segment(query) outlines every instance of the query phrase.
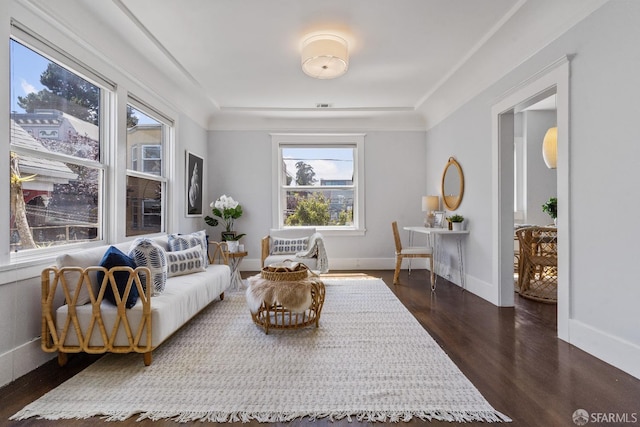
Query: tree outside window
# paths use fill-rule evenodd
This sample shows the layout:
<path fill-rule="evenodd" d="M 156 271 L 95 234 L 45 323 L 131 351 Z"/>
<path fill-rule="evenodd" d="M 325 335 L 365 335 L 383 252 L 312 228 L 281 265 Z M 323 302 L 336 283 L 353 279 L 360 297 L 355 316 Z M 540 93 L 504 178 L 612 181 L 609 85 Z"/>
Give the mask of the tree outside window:
<path fill-rule="evenodd" d="M 11 165 L 11 251 L 41 248 L 81 241 L 95 240 L 101 236 L 101 227 L 98 222 L 100 205 L 100 189 L 103 177 L 100 147 L 100 101 L 103 89 L 64 67 L 47 59 L 16 41 L 11 39 L 11 100 L 12 110 L 10 123 Z"/>
<path fill-rule="evenodd" d="M 357 185 L 354 180 L 357 148 L 355 143 L 337 144 L 322 144 L 289 143 L 278 146 L 281 165 L 279 180 L 280 184 L 280 197 L 279 206 L 282 206 L 281 216 L 282 226 L 308 226 L 338 228 L 354 228 L 354 214 L 357 190 Z"/>

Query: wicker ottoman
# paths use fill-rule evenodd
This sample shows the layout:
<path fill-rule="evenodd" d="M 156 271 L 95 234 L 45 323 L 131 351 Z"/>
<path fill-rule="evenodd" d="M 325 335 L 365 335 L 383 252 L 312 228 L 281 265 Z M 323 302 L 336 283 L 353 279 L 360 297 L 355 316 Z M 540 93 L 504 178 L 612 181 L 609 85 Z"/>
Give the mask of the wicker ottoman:
<path fill-rule="evenodd" d="M 315 324 L 317 329 L 325 297 L 325 286 L 317 276 L 311 276 L 297 281 L 277 281 L 269 280 L 257 275 L 248 279 L 249 286 L 246 292 L 247 299 L 253 322 L 264 329 L 267 335 L 270 329 L 296 329 Z"/>

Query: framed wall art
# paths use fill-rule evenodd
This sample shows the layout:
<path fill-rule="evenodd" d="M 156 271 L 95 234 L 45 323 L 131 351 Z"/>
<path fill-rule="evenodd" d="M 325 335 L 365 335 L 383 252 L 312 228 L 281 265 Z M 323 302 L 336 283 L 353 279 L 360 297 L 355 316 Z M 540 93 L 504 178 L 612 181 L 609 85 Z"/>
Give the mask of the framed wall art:
<path fill-rule="evenodd" d="M 203 173 L 204 159 L 193 153 L 186 151 L 186 194 L 186 217 L 193 217 L 202 216 L 203 212 Z"/>

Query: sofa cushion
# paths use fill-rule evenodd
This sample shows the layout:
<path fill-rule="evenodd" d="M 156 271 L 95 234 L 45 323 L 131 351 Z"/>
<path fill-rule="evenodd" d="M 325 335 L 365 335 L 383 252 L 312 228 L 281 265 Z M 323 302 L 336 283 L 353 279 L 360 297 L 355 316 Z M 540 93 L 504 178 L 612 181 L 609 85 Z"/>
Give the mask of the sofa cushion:
<path fill-rule="evenodd" d="M 138 238 L 132 242 L 128 254 L 134 261 L 137 267 L 147 267 L 151 270 L 152 296 L 161 294 L 164 290 L 167 278 L 167 263 L 165 250 L 151 239 L 147 238 Z M 146 289 L 148 281 L 141 273 L 141 278 Z"/>
<path fill-rule="evenodd" d="M 168 277 L 171 277 L 205 271 L 206 269 L 203 263 L 201 246 L 198 246 L 180 251 L 170 251 L 166 252 L 167 262 Z"/>
<path fill-rule="evenodd" d="M 169 251 L 180 251 L 200 246 L 201 250 L 201 254 L 204 267 L 208 266 L 208 259 L 207 252 L 208 246 L 206 232 L 202 230 L 188 234 L 172 234 L 168 235 L 168 243 Z"/>
<path fill-rule="evenodd" d="M 211 302 L 219 298 L 220 294 L 226 291 L 230 284 L 230 268 L 226 265 L 213 264 L 209 266 L 206 271 L 168 279 L 163 293 L 154 297 L 151 303 L 151 314 L 152 332 L 151 341 L 154 348 L 170 336 L 187 321 Z M 101 313 L 106 330 L 111 332 L 118 318 L 117 308 L 103 301 L 101 308 Z M 132 309 L 125 311 L 132 330 L 136 330 L 141 321 L 144 309 L 141 298 Z M 86 331 L 94 316 L 92 306 L 88 304 L 76 309 L 81 330 Z M 68 305 L 64 305 L 56 310 L 56 326 L 59 337 L 62 333 L 69 311 Z M 130 342 L 123 327 L 118 327 L 113 346 L 129 346 Z M 69 327 L 65 340 L 65 346 L 76 346 L 80 344 L 74 327 Z M 104 341 L 96 326 L 88 345 L 93 346 L 105 346 Z M 144 332 L 140 339 L 139 345 L 144 346 L 147 342 L 147 336 Z"/>
<path fill-rule="evenodd" d="M 104 255 L 99 265 L 108 269 L 113 267 L 124 266 L 135 269 L 136 267 L 134 260 L 114 246 L 110 246 Z M 129 277 L 129 273 L 124 271 L 113 272 L 114 280 L 121 298 L 124 294 Z M 134 282 L 132 284 L 131 289 L 125 304 L 126 308 L 132 308 L 136 303 L 139 297 L 138 290 Z M 103 297 L 115 305 L 118 305 L 111 285 L 107 284 Z M 97 271 L 97 282 L 99 286 L 102 282 L 105 274 L 101 271 Z"/>
<path fill-rule="evenodd" d="M 60 254 L 56 259 L 57 268 L 70 267 L 78 267 L 83 269 L 92 266 L 98 265 L 104 253 L 105 249 L 102 247 L 91 248 L 77 252 Z M 68 271 L 63 274 L 68 287 L 72 299 L 77 288 L 78 282 L 81 278 L 81 273 L 78 271 Z M 88 303 L 90 300 L 89 292 L 87 288 L 88 284 L 86 283 L 80 290 L 78 297 L 76 301 L 76 305 L 82 305 Z M 96 271 L 89 273 L 90 283 L 95 296 L 97 293 L 97 284 Z"/>
<path fill-rule="evenodd" d="M 309 237 L 291 238 L 284 238 L 276 237 L 272 239 L 270 250 L 271 254 L 275 255 L 286 254 L 294 254 L 298 252 L 306 250 L 309 242 Z"/>

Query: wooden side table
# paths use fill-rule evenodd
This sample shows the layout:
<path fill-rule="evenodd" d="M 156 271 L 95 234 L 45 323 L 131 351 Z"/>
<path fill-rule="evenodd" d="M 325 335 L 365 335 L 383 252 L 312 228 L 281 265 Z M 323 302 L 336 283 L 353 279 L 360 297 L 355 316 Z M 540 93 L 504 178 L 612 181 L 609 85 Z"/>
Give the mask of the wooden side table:
<path fill-rule="evenodd" d="M 229 266 L 231 270 L 231 282 L 230 291 L 241 291 L 245 289 L 245 286 L 243 280 L 239 271 L 239 266 L 243 258 L 249 254 L 246 250 L 242 252 L 226 252 L 228 259 Z"/>

